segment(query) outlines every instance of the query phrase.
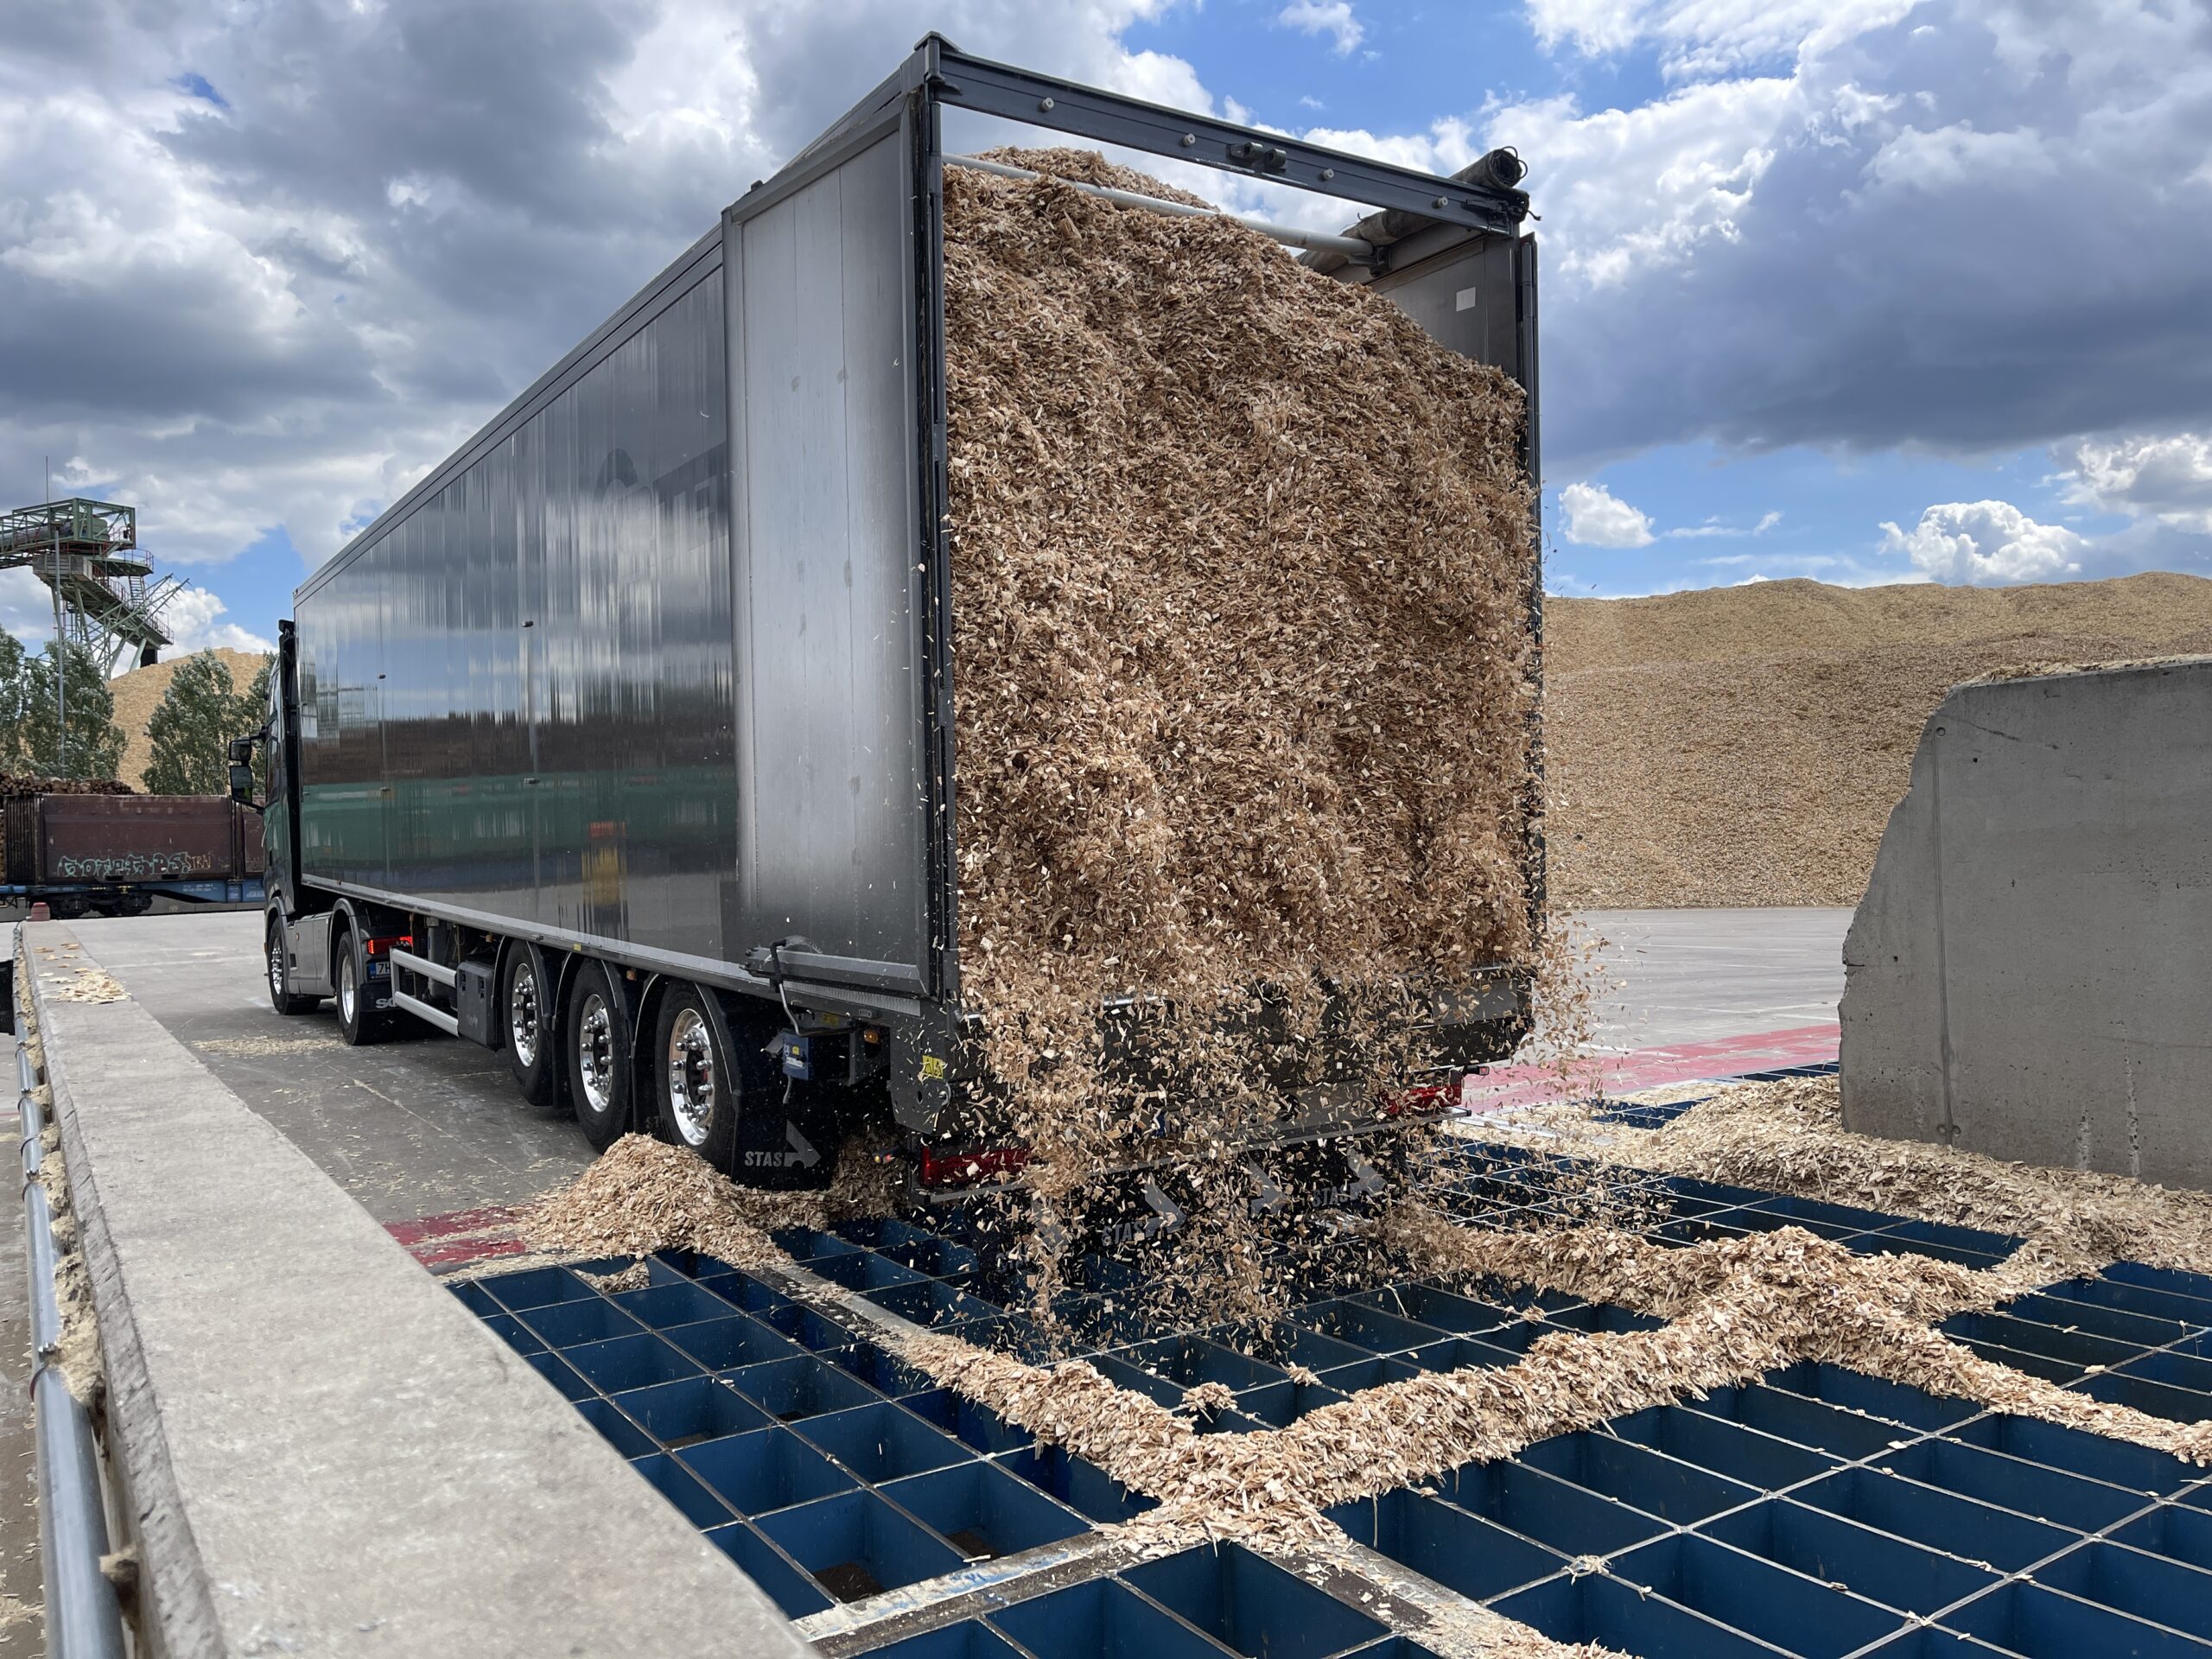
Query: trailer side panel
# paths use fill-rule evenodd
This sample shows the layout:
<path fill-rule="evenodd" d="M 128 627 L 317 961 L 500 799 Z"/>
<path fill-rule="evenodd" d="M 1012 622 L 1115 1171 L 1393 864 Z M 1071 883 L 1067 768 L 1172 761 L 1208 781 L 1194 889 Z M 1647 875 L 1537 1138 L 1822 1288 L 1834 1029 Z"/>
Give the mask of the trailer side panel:
<path fill-rule="evenodd" d="M 690 959 L 720 960 L 737 845 L 723 290 L 717 259 L 639 308 L 439 487 L 379 525 L 299 596 L 302 874 L 336 887 Z"/>
<path fill-rule="evenodd" d="M 893 124 L 855 153 L 753 211 L 741 201 L 726 225 L 737 493 L 738 652 L 743 665 L 739 782 L 743 904 L 739 952 L 790 940 L 804 941 L 794 963 L 803 976 L 921 990 L 927 949 L 927 802 L 915 418 L 912 233 L 903 129 Z"/>

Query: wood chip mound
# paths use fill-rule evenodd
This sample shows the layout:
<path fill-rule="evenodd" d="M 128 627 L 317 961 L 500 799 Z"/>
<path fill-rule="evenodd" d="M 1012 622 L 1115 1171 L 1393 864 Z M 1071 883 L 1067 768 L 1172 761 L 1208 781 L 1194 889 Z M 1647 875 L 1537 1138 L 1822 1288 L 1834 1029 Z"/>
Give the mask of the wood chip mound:
<path fill-rule="evenodd" d="M 847 1217 L 890 1214 L 893 1198 L 884 1170 L 859 1154 L 845 1159 L 830 1189 L 818 1192 L 770 1192 L 737 1186 L 692 1151 L 633 1133 L 619 1138 L 570 1185 L 517 1211 L 513 1225 L 525 1242 L 547 1255 L 644 1256 L 659 1249 L 693 1249 L 741 1269 L 789 1265 L 789 1259 L 768 1235 L 786 1228 L 823 1229 Z"/>
<path fill-rule="evenodd" d="M 1980 677 L 2212 650 L 2212 581 L 2154 572 L 2104 582 L 1989 589 L 1926 584 L 1852 590 L 1797 579 L 1637 600 L 1549 599 L 1547 605 L 1546 721 L 1553 896 L 1562 906 L 1606 907 L 1855 904 L 1862 894 L 1885 823 L 1909 783 L 1910 760 L 1926 720 L 1951 686 Z"/>
<path fill-rule="evenodd" d="M 2147 1185 L 2122 1176 L 2009 1162 L 1970 1151 L 1853 1134 L 1842 1128 L 1839 1080 L 1827 1077 L 1744 1085 L 1723 1090 L 1654 1131 L 1597 1122 L 1593 1107 L 1573 1104 L 1541 1108 L 1481 1130 L 1485 1137 L 1588 1157 L 1629 1168 L 1682 1175 L 2022 1236 L 2028 1242 L 2022 1270 L 2042 1271 L 2044 1284 L 2114 1260 L 2202 1273 L 2212 1261 L 2212 1195 Z"/>

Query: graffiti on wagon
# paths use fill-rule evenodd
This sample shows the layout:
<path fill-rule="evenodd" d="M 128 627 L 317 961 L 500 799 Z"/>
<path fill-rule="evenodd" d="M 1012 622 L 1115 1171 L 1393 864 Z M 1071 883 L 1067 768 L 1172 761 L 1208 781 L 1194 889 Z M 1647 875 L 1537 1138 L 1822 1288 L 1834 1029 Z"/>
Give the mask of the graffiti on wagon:
<path fill-rule="evenodd" d="M 67 880 L 151 880 L 211 874 L 215 870 L 215 859 L 207 852 L 141 852 L 113 855 L 58 855 L 54 860 L 54 879 Z"/>

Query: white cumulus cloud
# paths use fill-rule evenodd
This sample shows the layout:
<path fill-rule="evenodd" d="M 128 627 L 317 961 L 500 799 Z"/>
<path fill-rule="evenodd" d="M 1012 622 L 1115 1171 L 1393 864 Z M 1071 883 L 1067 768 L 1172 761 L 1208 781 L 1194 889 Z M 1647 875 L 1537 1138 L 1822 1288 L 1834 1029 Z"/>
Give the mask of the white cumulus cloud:
<path fill-rule="evenodd" d="M 2174 529 L 2212 536 L 2212 436 L 2187 431 L 2161 436 L 2079 442 L 2061 450 L 2060 458 L 2068 475 L 2067 499 L 2072 503 L 2138 518 L 2149 518 Z"/>
<path fill-rule="evenodd" d="M 2078 573 L 2080 556 L 2090 545 L 2080 534 L 2063 525 L 2041 524 L 2005 501 L 1986 500 L 1929 505 L 1910 531 L 1893 522 L 1884 522 L 1885 550 L 1905 553 L 1917 569 L 1935 581 L 1972 585 L 1995 585 L 2049 580 Z"/>
<path fill-rule="evenodd" d="M 1355 15 L 1348 0 L 1294 0 L 1277 14 L 1276 22 L 1313 35 L 1326 34 L 1333 37 L 1333 51 L 1339 56 L 1349 55 L 1364 39 L 1364 29 Z"/>
<path fill-rule="evenodd" d="M 162 624 L 174 643 L 163 653 L 165 658 L 179 658 L 207 648 L 221 647 L 249 652 L 267 652 L 275 651 L 274 643 L 233 622 L 221 620 L 227 608 L 220 599 L 205 589 L 188 588 L 177 594 L 162 613 Z"/>
<path fill-rule="evenodd" d="M 1559 496 L 1566 517 L 1562 532 L 1567 540 L 1580 545 L 1618 549 L 1645 547 L 1655 539 L 1651 522 L 1647 514 L 1612 495 L 1604 486 L 1579 482 L 1565 486 Z"/>

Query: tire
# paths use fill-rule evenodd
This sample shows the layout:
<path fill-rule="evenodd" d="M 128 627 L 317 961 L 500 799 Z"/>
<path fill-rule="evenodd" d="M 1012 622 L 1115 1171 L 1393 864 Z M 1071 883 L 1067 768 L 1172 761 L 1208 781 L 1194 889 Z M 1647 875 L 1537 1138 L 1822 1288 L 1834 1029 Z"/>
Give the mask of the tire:
<path fill-rule="evenodd" d="M 363 1046 L 381 1040 L 389 1027 L 389 1011 L 371 1007 L 372 983 L 367 971 L 365 955 L 358 932 L 347 931 L 335 963 L 335 1000 L 341 1037 L 350 1046 Z"/>
<path fill-rule="evenodd" d="M 634 1080 L 628 1009 L 616 982 L 601 963 L 587 962 L 576 972 L 570 986 L 563 1028 L 567 1080 L 574 1114 L 594 1150 L 604 1150 L 629 1128 L 632 1116 Z"/>
<path fill-rule="evenodd" d="M 556 1103 L 560 1091 L 562 1077 L 554 1000 L 544 961 L 534 946 L 518 945 L 511 950 L 503 971 L 498 1005 L 499 1017 L 504 1021 L 505 1044 L 510 1067 L 522 1096 L 533 1106 L 549 1107 Z"/>
<path fill-rule="evenodd" d="M 737 1138 L 736 1124 L 746 1082 L 734 1065 L 727 1023 L 708 995 L 689 985 L 671 988 L 662 1000 L 646 1067 L 658 1135 L 669 1142 L 689 1148 L 726 1173 L 732 1168 Z"/>
<path fill-rule="evenodd" d="M 271 916 L 267 927 L 264 957 L 265 976 L 272 1007 L 280 1015 L 295 1016 L 308 1014 L 318 1007 L 321 998 L 291 994 L 283 925 L 280 919 Z"/>

